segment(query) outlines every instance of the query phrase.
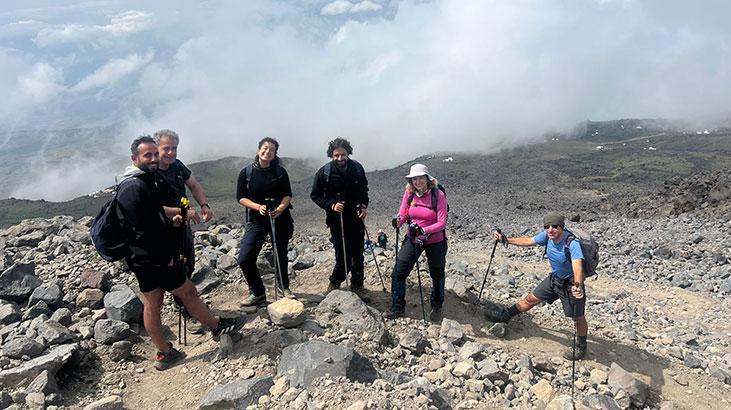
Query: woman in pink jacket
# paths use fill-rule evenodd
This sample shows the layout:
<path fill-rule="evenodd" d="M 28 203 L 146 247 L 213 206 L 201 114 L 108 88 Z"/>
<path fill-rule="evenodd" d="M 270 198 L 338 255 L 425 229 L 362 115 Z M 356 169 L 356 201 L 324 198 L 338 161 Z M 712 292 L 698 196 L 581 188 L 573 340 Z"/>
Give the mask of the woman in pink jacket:
<path fill-rule="evenodd" d="M 444 296 L 446 255 L 447 251 L 446 224 L 448 207 L 445 195 L 438 187 L 436 179 L 430 175 L 427 167 L 422 164 L 414 164 L 406 177 L 408 181 L 401 203 L 398 215 L 391 220 L 394 228 L 404 224 L 408 226 L 407 235 L 397 256 L 397 260 L 392 276 L 392 303 L 390 311 L 385 314 L 385 318 L 395 318 L 405 315 L 405 306 L 406 279 L 423 250 L 426 253 L 432 284 L 430 321 L 440 320 Z"/>

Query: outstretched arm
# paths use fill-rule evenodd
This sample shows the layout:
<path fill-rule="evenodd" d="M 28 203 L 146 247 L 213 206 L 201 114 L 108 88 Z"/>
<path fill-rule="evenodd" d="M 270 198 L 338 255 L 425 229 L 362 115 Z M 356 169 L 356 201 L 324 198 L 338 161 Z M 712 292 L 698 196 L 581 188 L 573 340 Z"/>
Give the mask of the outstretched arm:
<path fill-rule="evenodd" d="M 213 216 L 213 212 L 209 204 L 204 190 L 201 185 L 192 174 L 186 181 L 186 186 L 190 189 L 193 196 L 201 207 L 201 213 L 203 217 L 203 222 L 208 222 Z"/>

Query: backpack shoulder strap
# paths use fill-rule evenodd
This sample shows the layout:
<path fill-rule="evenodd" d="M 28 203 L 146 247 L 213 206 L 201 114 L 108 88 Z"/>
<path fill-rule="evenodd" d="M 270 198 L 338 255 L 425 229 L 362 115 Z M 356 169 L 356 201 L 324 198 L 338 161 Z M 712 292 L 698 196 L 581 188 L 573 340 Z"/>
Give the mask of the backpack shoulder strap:
<path fill-rule="evenodd" d="M 438 212 L 437 210 L 439 194 L 439 189 L 436 189 L 432 188 L 431 191 L 431 205 L 434 212 Z"/>
<path fill-rule="evenodd" d="M 326 188 L 329 183 L 332 170 L 332 161 L 325 165 L 323 172 L 325 178 L 325 182 Z"/>

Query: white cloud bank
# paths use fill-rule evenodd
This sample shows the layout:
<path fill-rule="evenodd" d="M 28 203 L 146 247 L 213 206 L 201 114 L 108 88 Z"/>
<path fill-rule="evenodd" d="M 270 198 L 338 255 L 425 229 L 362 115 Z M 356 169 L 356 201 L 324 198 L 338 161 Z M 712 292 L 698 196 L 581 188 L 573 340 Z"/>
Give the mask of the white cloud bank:
<path fill-rule="evenodd" d="M 112 59 L 92 73 L 85 77 L 72 88 L 76 91 L 81 92 L 111 85 L 123 78 L 139 70 L 152 60 L 155 52 L 149 51 L 143 55 L 137 54 L 132 54 L 120 59 Z"/>
<path fill-rule="evenodd" d="M 117 15 L 112 16 L 108 24 L 102 25 L 64 24 L 46 28 L 39 31 L 34 40 L 36 44 L 42 47 L 47 47 L 67 43 L 75 43 L 99 39 L 97 37 L 107 35 L 115 37 L 120 37 L 144 31 L 150 28 L 152 22 L 150 13 L 142 11 L 130 10 Z"/>

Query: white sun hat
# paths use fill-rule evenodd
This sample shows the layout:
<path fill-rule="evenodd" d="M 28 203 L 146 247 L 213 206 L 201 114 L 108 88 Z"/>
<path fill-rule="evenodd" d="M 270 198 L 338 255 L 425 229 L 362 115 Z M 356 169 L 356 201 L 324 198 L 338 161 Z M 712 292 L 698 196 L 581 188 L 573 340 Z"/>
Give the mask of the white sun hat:
<path fill-rule="evenodd" d="M 427 176 L 430 181 L 436 179 L 432 176 L 431 176 L 428 169 L 426 165 L 422 164 L 415 164 L 411 166 L 409 174 L 404 177 L 408 179 L 413 178 L 419 176 Z"/>

